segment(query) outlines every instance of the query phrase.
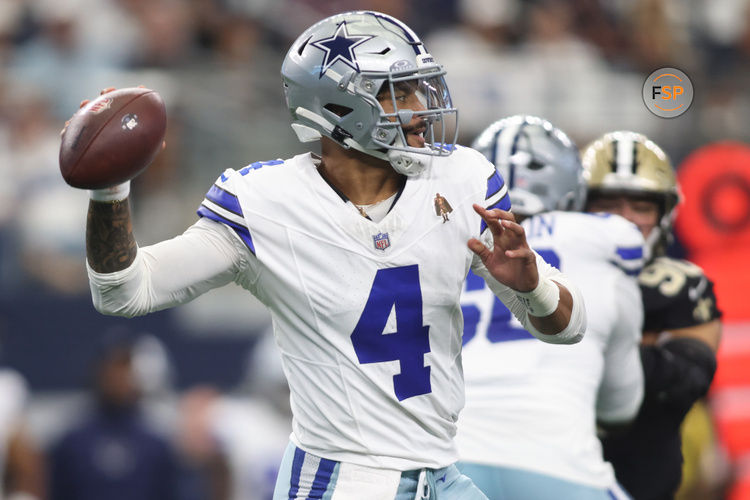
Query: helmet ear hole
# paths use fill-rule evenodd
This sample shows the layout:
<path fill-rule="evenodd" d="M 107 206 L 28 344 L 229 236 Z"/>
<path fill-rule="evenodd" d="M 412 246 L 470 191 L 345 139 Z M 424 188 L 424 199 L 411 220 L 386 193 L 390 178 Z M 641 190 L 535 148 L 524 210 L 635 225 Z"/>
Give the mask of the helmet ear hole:
<path fill-rule="evenodd" d="M 545 164 L 538 161 L 534 159 L 533 159 L 528 163 L 527 168 L 531 170 L 538 170 L 542 169 L 545 165 Z"/>
<path fill-rule="evenodd" d="M 333 103 L 328 103 L 323 106 L 323 108 L 332 113 L 340 118 L 344 117 L 351 113 L 353 109 L 349 107 Z"/>

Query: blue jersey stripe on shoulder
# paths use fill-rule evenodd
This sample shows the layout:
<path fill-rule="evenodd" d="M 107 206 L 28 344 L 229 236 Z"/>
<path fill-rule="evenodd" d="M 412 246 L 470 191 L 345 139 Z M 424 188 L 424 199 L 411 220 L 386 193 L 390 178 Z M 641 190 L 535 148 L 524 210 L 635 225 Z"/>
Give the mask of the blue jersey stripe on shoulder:
<path fill-rule="evenodd" d="M 221 207 L 241 217 L 243 216 L 243 214 L 238 198 L 233 194 L 214 184 L 210 189 L 206 195 L 206 198 Z"/>
<path fill-rule="evenodd" d="M 496 170 L 487 180 L 487 189 L 485 199 L 488 199 L 499 192 L 504 186 L 504 182 L 502 178 Z"/>
<path fill-rule="evenodd" d="M 261 161 L 255 162 L 241 169 L 238 173 L 243 176 L 247 175 L 251 171 L 257 170 L 265 166 L 273 166 L 283 164 L 284 160 L 280 160 Z"/>
<path fill-rule="evenodd" d="M 458 146 L 454 144 L 437 142 L 433 144 L 433 149 L 440 149 L 447 152 L 451 152 L 456 150 Z"/>
<path fill-rule="evenodd" d="M 624 260 L 628 260 L 643 259 L 643 249 L 640 245 L 635 247 L 616 247 L 616 253 Z"/>
<path fill-rule="evenodd" d="M 497 208 L 503 210 L 508 211 L 511 209 L 511 205 L 509 196 L 508 197 L 508 193 L 495 203 L 485 208 L 489 210 Z"/>
<path fill-rule="evenodd" d="M 510 199 L 507 194 L 498 201 L 490 206 L 486 207 L 487 210 L 489 210 L 497 208 L 502 210 L 509 211 L 511 207 Z M 480 234 L 484 232 L 487 227 L 487 225 L 483 219 L 480 225 Z"/>
<path fill-rule="evenodd" d="M 639 275 L 642 270 L 642 266 L 638 266 L 633 268 L 628 268 L 623 266 L 622 264 L 615 261 L 610 261 L 611 265 L 612 264 L 624 272 L 626 275 L 636 277 Z"/>
<path fill-rule="evenodd" d="M 204 205 L 201 205 L 197 211 L 198 215 L 226 225 L 232 228 L 242 240 L 254 256 L 255 254 L 255 250 L 253 241 L 249 229 L 230 220 L 211 210 Z"/>

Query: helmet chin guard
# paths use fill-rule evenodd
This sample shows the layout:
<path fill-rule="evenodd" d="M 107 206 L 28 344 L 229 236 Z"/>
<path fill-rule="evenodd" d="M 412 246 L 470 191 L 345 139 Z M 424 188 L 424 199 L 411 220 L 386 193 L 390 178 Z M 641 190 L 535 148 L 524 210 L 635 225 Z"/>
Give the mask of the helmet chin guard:
<path fill-rule="evenodd" d="M 419 174 L 423 171 L 427 164 L 427 157 L 430 153 L 419 154 L 408 151 L 390 149 L 387 154 L 388 160 L 394 170 L 401 174 L 408 176 L 414 176 Z"/>

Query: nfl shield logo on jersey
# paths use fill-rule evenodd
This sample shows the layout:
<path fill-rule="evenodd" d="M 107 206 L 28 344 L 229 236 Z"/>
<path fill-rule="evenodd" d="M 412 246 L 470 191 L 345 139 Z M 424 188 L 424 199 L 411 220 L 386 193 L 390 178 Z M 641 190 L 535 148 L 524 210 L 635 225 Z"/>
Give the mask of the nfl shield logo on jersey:
<path fill-rule="evenodd" d="M 375 248 L 381 250 L 385 251 L 390 245 L 389 237 L 388 233 L 383 233 L 381 232 L 376 235 L 372 236 L 374 243 Z"/>

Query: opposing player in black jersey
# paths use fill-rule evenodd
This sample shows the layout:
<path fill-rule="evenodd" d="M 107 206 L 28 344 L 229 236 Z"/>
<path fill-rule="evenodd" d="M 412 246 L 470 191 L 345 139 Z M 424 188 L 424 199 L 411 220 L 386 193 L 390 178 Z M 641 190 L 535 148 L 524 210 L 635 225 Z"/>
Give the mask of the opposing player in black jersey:
<path fill-rule="evenodd" d="M 615 213 L 625 217 L 641 229 L 651 253 L 639 277 L 645 312 L 641 353 L 645 379 L 645 397 L 635 422 L 621 433 L 606 436 L 603 440 L 605 458 L 613 464 L 618 481 L 638 500 L 672 499 L 681 481 L 682 462 L 680 425 L 688 411 L 708 390 L 716 368 L 716 353 L 721 333 L 720 312 L 717 306 L 712 283 L 700 268 L 686 261 L 665 256 L 679 194 L 673 169 L 668 157 L 657 145 L 641 134 L 622 131 L 606 134 L 584 149 L 582 159 L 589 188 L 587 211 Z"/>

